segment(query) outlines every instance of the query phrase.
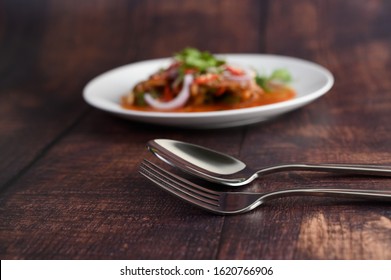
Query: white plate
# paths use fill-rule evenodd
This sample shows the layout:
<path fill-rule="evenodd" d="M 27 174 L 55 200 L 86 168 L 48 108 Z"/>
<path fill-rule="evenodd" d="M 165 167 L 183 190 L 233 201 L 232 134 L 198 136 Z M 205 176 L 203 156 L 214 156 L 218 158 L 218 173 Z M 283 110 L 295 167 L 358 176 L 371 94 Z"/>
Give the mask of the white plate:
<path fill-rule="evenodd" d="M 251 67 L 260 73 L 268 73 L 279 68 L 287 69 L 291 74 L 293 78 L 292 86 L 297 94 L 296 98 L 287 101 L 255 107 L 231 110 L 204 112 L 177 113 L 171 112 L 148 112 L 124 109 L 120 104 L 120 98 L 130 90 L 137 82 L 147 79 L 149 75 L 161 68 L 169 65 L 171 58 L 157 59 L 134 63 L 117 68 L 104 73 L 91 80 L 84 88 L 83 97 L 88 104 L 105 111 L 131 120 L 154 124 L 192 128 L 212 128 L 240 126 L 264 121 L 303 106 L 325 94 L 332 86 L 334 82 L 333 75 L 326 69 L 318 64 L 300 59 L 282 56 L 272 55 L 240 54 L 224 54 L 220 56 L 224 58 L 230 63 Z"/>

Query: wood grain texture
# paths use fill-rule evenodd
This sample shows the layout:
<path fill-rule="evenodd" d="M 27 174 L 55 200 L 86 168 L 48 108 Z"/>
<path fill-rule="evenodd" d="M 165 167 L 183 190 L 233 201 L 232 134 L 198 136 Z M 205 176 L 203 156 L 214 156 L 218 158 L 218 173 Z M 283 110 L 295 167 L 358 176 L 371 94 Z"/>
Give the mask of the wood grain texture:
<path fill-rule="evenodd" d="M 298 198 L 283 199 L 267 204 L 248 214 L 237 216 L 218 216 L 209 214 L 180 201 L 154 186 L 138 174 L 138 166 L 143 157 L 155 160 L 145 148 L 145 143 L 152 138 L 170 138 L 207 146 L 237 156 L 253 167 L 285 162 L 349 162 L 391 165 L 391 125 L 389 120 L 391 107 L 391 5 L 389 1 L 340 0 L 322 1 L 190 0 L 145 1 L 1 0 L 0 5 L 0 195 L 0 259 L 391 259 L 391 209 L 386 203 L 365 203 L 338 199 Z M 298 57 L 320 63 L 332 71 L 336 80 L 331 92 L 312 104 L 268 122 L 245 127 L 215 130 L 192 130 L 161 127 L 126 121 L 88 107 L 81 98 L 82 87 L 96 75 L 117 66 L 146 59 L 168 56 L 186 46 L 193 46 L 219 53 L 272 53 Z M 261 191 L 297 187 L 331 187 L 391 189 L 391 180 L 382 178 L 290 172 L 268 176 L 243 189 Z"/>

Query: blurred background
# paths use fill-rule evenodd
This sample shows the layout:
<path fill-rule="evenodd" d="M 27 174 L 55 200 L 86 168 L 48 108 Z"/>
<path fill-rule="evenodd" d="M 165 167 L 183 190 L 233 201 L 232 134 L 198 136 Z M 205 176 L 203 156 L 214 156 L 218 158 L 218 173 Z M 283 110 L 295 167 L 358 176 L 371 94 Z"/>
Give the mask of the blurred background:
<path fill-rule="evenodd" d="M 339 205 L 328 202 L 308 205 L 293 200 L 241 217 L 232 219 L 205 215 L 148 187 L 136 171 L 147 141 L 154 138 L 167 137 L 205 145 L 240 157 L 250 163 L 266 164 L 281 161 L 307 161 L 371 163 L 390 164 L 391 56 L 391 1 L 382 0 L 143 0 L 0 0 L 0 217 L 0 258 L 199 258 L 266 258 L 295 259 L 312 258 L 390 258 L 389 208 L 372 204 L 365 208 L 357 204 Z M 221 130 L 196 131 L 153 126 L 122 120 L 88 106 L 81 97 L 85 84 L 98 75 L 113 68 L 138 61 L 169 56 L 187 46 L 216 53 L 262 53 L 292 56 L 316 62 L 328 68 L 336 79 L 331 92 L 310 105 L 275 120 L 259 125 Z M 285 186 L 287 181 L 301 186 L 312 183 L 306 176 L 288 175 L 273 178 L 273 184 L 261 183 L 270 188 Z M 373 187 L 373 179 L 327 178 L 319 186 L 334 186 L 335 180 L 346 186 Z"/>

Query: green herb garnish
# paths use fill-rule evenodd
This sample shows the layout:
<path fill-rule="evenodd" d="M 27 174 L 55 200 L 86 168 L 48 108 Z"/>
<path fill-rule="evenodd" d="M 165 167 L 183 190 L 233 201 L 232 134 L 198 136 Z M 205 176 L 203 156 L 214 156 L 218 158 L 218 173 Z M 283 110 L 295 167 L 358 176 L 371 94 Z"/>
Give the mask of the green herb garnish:
<path fill-rule="evenodd" d="M 206 51 L 200 51 L 194 48 L 187 48 L 174 55 L 175 59 L 179 61 L 183 70 L 191 69 L 195 69 L 201 72 L 206 72 L 208 68 L 218 67 L 226 63 L 224 60 L 216 58 L 215 56 L 210 53 Z"/>
<path fill-rule="evenodd" d="M 274 81 L 279 82 L 285 84 L 290 83 L 292 80 L 292 78 L 288 70 L 284 69 L 277 69 L 271 74 L 270 79 L 272 81 Z"/>
<path fill-rule="evenodd" d="M 138 93 L 134 93 L 134 102 L 137 106 L 142 107 L 147 106 L 147 102 L 146 104 L 144 97 L 145 93 L 143 92 L 136 92 Z"/>
<path fill-rule="evenodd" d="M 285 69 L 277 69 L 272 72 L 270 76 L 261 76 L 257 74 L 255 78 L 256 83 L 267 92 L 270 92 L 269 83 L 272 82 L 283 84 L 287 84 L 291 82 L 292 78 L 289 72 Z"/>
<path fill-rule="evenodd" d="M 134 92 L 134 102 L 137 106 L 142 107 L 144 107 L 148 105 L 145 100 L 145 94 L 147 94 L 147 92 Z M 148 92 L 152 97 L 156 99 L 157 98 L 161 95 L 159 92 L 154 89 L 150 89 L 150 91 Z"/>

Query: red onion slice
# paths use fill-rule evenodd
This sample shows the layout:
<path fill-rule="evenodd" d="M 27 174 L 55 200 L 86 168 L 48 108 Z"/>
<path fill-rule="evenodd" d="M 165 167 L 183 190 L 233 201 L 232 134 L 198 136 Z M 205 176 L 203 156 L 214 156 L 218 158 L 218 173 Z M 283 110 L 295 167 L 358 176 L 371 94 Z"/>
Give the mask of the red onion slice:
<path fill-rule="evenodd" d="M 190 96 L 190 86 L 193 81 L 193 75 L 187 73 L 184 77 L 183 85 L 181 90 L 177 96 L 172 100 L 168 102 L 162 102 L 152 97 L 151 94 L 147 93 L 144 96 L 144 100 L 152 107 L 159 110 L 171 110 L 176 109 L 181 107 L 186 103 Z"/>

